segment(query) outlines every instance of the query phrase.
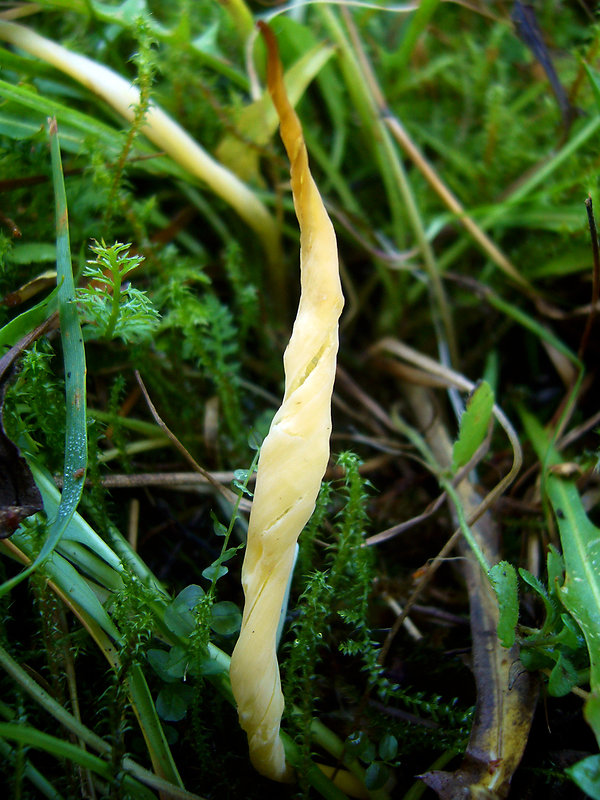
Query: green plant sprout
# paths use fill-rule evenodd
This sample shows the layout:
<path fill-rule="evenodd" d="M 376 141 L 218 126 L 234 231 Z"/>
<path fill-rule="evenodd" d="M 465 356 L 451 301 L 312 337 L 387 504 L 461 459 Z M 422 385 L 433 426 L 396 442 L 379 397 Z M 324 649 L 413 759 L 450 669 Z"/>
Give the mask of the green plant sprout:
<path fill-rule="evenodd" d="M 158 324 L 159 314 L 145 293 L 124 283 L 126 276 L 140 266 L 144 259 L 139 255 L 129 255 L 130 244 L 116 243 L 109 247 L 103 242 L 96 242 L 90 247 L 96 255 L 95 261 L 88 260 L 83 271 L 83 277 L 88 278 L 88 285 L 84 288 L 78 289 L 76 296 L 81 309 L 82 318 L 89 326 L 83 329 L 86 339 L 110 340 L 114 338 L 120 338 L 125 342 L 138 342 L 150 339 Z"/>

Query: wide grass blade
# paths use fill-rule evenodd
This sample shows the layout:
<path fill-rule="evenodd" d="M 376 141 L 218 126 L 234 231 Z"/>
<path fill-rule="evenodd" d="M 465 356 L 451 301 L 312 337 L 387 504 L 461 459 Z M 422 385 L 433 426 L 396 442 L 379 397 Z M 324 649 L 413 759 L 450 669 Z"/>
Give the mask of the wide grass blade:
<path fill-rule="evenodd" d="M 543 485 L 557 520 L 565 565 L 565 579 L 563 585 L 558 587 L 560 600 L 579 625 L 585 638 L 590 660 L 590 684 L 591 692 L 584 709 L 586 718 L 600 744 L 600 531 L 587 516 L 574 479 L 563 477 L 555 468 L 561 464 L 560 454 L 553 448 L 546 432 L 534 416 L 521 409 L 521 416 L 530 439 L 542 463 L 548 468 Z"/>

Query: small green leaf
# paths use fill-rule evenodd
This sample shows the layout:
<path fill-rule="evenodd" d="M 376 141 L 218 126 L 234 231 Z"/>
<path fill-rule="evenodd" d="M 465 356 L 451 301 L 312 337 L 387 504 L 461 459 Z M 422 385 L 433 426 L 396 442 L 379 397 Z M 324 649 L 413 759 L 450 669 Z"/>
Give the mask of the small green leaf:
<path fill-rule="evenodd" d="M 534 646 L 529 646 L 527 641 L 521 645 L 520 660 L 527 671 L 536 671 L 542 669 L 552 669 L 552 660 L 543 652 L 538 649 Z"/>
<path fill-rule="evenodd" d="M 382 762 L 375 761 L 368 766 L 365 772 L 365 785 L 368 790 L 373 791 L 384 787 L 389 778 L 389 769 Z"/>
<path fill-rule="evenodd" d="M 177 722 L 184 718 L 191 703 L 193 698 L 193 688 L 185 684 L 178 683 L 165 685 L 159 693 L 156 702 L 156 708 L 159 715 L 163 720 L 170 722 Z"/>
<path fill-rule="evenodd" d="M 468 463 L 483 442 L 487 433 L 491 418 L 494 401 L 493 391 L 487 382 L 481 381 L 476 387 L 468 399 L 466 408 L 460 420 L 459 436 L 453 447 L 453 459 L 452 468 L 454 472 Z"/>
<path fill-rule="evenodd" d="M 167 608 L 165 611 L 164 618 L 165 623 L 174 634 L 178 636 L 189 636 L 195 628 L 196 624 L 196 620 L 193 610 L 199 601 L 204 595 L 204 590 L 198 585 L 192 584 L 182 590 Z"/>
<path fill-rule="evenodd" d="M 560 618 L 564 626 L 556 637 L 557 642 L 574 651 L 579 650 L 585 646 L 585 640 L 581 631 L 572 617 L 566 614 L 561 614 Z"/>
<path fill-rule="evenodd" d="M 4 595 L 41 565 L 57 547 L 77 508 L 82 494 L 87 466 L 86 382 L 85 378 L 86 372 L 85 352 L 77 310 L 73 300 L 75 292 L 69 236 L 66 192 L 57 130 L 56 119 L 51 119 L 48 126 L 55 201 L 57 286 L 57 294 L 65 379 L 66 430 L 64 452 L 64 481 L 62 494 L 55 515 L 50 522 L 48 532 L 41 549 L 33 561 L 23 570 L 0 585 L 0 595 Z"/>
<path fill-rule="evenodd" d="M 542 582 L 535 576 L 523 568 L 519 568 L 519 574 L 524 582 L 530 586 L 538 595 L 541 599 L 544 605 L 546 613 L 546 617 L 542 629 L 542 633 L 548 633 L 554 628 L 559 616 L 559 608 L 555 598 L 550 596 Z"/>
<path fill-rule="evenodd" d="M 147 659 L 152 668 L 161 679 L 167 683 L 175 682 L 179 680 L 180 676 L 174 676 L 169 673 L 168 666 L 169 652 L 164 650 L 154 649 L 150 649 L 147 653 Z"/>
<path fill-rule="evenodd" d="M 208 567 L 203 570 L 202 575 L 204 578 L 211 581 L 219 579 L 228 573 L 228 568 L 222 564 L 218 566 L 215 562 Z"/>
<path fill-rule="evenodd" d="M 188 673 L 196 677 L 203 677 L 222 674 L 227 671 L 223 664 L 207 656 L 207 658 L 199 663 L 190 662 L 189 666 Z"/>
<path fill-rule="evenodd" d="M 565 772 L 586 795 L 593 800 L 600 800 L 600 755 L 596 754 L 588 757 L 567 768 Z"/>
<path fill-rule="evenodd" d="M 178 645 L 175 645 L 170 649 L 166 663 L 166 667 L 168 674 L 178 679 L 184 678 L 186 673 L 189 660 L 188 650 Z"/>
<path fill-rule="evenodd" d="M 218 519 L 215 514 L 211 510 L 210 515 L 213 522 L 213 530 L 216 536 L 226 536 L 228 532 L 228 528 L 221 522 Z"/>
<path fill-rule="evenodd" d="M 242 469 L 238 469 L 234 471 L 234 478 L 232 482 L 233 487 L 242 495 L 246 495 L 252 499 L 253 494 L 247 487 L 250 476 L 250 471 Z"/>
<path fill-rule="evenodd" d="M 397 756 L 398 750 L 398 742 L 395 736 L 389 733 L 384 734 L 379 743 L 379 755 L 382 760 L 387 761 L 391 761 Z"/>
<path fill-rule="evenodd" d="M 506 561 L 502 561 L 490 568 L 489 575 L 493 588 L 498 600 L 500 613 L 497 631 L 498 638 L 503 646 L 509 648 L 515 643 L 515 630 L 518 620 L 518 604 L 517 575 L 514 567 Z"/>
<path fill-rule="evenodd" d="M 35 263 L 56 262 L 56 245 L 52 243 L 31 242 L 26 244 L 16 245 L 13 249 L 11 255 L 11 261 L 16 264 L 20 264 L 25 265 Z"/>
<path fill-rule="evenodd" d="M 578 682 L 578 676 L 577 671 L 569 659 L 565 657 L 563 653 L 559 653 L 558 659 L 551 672 L 548 683 L 548 690 L 551 696 L 560 697 L 567 695 Z"/>
<path fill-rule="evenodd" d="M 565 480 L 553 474 L 549 474 L 547 480 L 547 492 L 557 518 L 566 569 L 566 574 L 563 586 L 558 585 L 558 591 L 561 602 L 579 625 L 586 640 L 590 658 L 591 672 L 590 679 L 592 692 L 600 691 L 600 530 L 588 518 L 575 483 L 570 480 Z"/>
<path fill-rule="evenodd" d="M 216 633 L 226 636 L 231 635 L 239 631 L 241 625 L 242 615 L 236 604 L 230 601 L 223 601 L 214 604 L 211 608 L 210 628 Z"/>
<path fill-rule="evenodd" d="M 370 763 L 375 760 L 376 753 L 374 745 L 369 739 L 367 734 L 363 731 L 358 731 L 349 735 L 346 741 L 346 747 L 352 758 L 358 758 L 365 763 Z"/>

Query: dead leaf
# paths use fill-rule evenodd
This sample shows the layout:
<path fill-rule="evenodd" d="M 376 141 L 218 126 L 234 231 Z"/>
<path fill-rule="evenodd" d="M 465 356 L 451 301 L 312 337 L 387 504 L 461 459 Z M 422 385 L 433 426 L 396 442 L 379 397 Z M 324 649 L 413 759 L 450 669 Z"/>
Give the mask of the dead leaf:
<path fill-rule="evenodd" d="M 497 800 L 508 797 L 511 780 L 525 749 L 537 700 L 537 682 L 534 675 L 520 667 L 518 645 L 506 650 L 497 638 L 498 606 L 491 586 L 467 543 L 461 538 L 459 549 L 465 564 L 465 577 L 469 596 L 472 643 L 472 666 L 477 692 L 475 718 L 463 762 L 455 772 L 433 771 L 419 777 L 437 793 L 440 800 Z M 404 387 L 413 412 L 424 428 L 427 441 L 440 465 L 448 469 L 452 461 L 452 443 L 427 391 L 420 387 Z M 494 565 L 499 559 L 499 529 L 489 510 L 470 528 L 489 562 Z M 466 518 L 482 500 L 466 478 L 457 487 Z"/>
<path fill-rule="evenodd" d="M 6 435 L 3 422 L 4 397 L 10 369 L 23 351 L 42 335 L 57 325 L 58 317 L 54 314 L 17 343 L 0 360 L 0 539 L 9 538 L 25 518 L 43 509 L 42 498 L 25 459 L 21 455 L 18 449 Z"/>

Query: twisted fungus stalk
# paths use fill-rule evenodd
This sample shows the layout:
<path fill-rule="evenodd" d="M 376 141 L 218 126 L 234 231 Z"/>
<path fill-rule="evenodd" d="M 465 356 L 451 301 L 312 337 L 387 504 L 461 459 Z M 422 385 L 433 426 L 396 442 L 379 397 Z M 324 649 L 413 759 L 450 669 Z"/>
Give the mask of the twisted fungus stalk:
<path fill-rule="evenodd" d="M 341 288 L 335 233 L 309 168 L 308 157 L 299 120 L 287 97 L 275 37 L 265 23 L 259 23 L 268 51 L 267 78 L 268 88 L 280 120 L 280 133 L 290 161 L 293 199 L 300 230 L 301 297 L 291 337 L 284 355 L 285 387 L 284 397 L 262 446 L 242 574 L 245 602 L 241 632 L 231 659 L 231 682 L 242 728 L 247 732 L 251 761 L 260 773 L 275 780 L 288 781 L 293 780 L 293 771 L 286 761 L 279 730 L 284 704 L 276 651 L 276 634 L 285 591 L 292 570 L 296 541 L 312 513 L 329 457 L 329 443 L 331 431 L 331 400 L 335 375 L 338 344 L 338 322 L 344 302 Z"/>

